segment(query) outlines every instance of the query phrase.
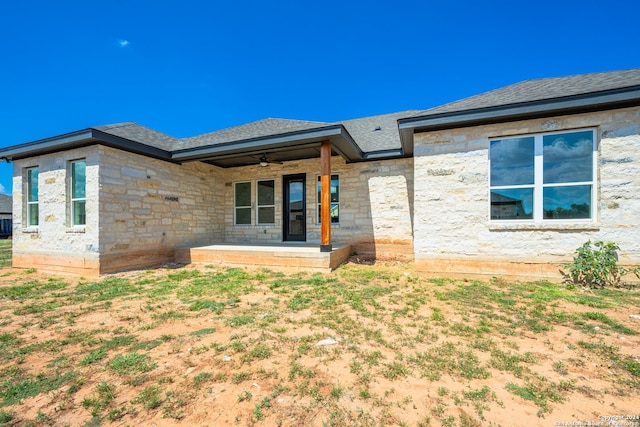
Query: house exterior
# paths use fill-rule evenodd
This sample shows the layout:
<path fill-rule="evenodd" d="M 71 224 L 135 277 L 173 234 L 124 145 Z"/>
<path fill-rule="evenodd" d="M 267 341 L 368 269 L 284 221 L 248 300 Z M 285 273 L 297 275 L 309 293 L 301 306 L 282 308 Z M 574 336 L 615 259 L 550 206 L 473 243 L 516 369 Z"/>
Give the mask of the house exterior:
<path fill-rule="evenodd" d="M 3 194 L 0 194 L 0 238 L 9 238 L 12 234 L 12 206 L 13 208 L 12 196 Z"/>
<path fill-rule="evenodd" d="M 332 123 L 268 119 L 181 140 L 131 122 L 96 127 L 0 150 L 0 157 L 14 162 L 14 266 L 95 275 L 175 261 L 195 261 L 194 248 L 212 245 L 235 245 L 233 251 L 264 246 L 315 248 L 315 253 L 339 254 L 338 262 L 353 252 L 374 258 L 414 261 L 417 273 L 441 276 L 497 276 L 521 278 L 558 278 L 561 264 L 570 260 L 576 248 L 589 239 L 614 241 L 620 245 L 622 264 L 640 265 L 639 213 L 640 203 L 640 69 L 526 81 L 429 110 L 403 112 Z M 242 256 L 247 264 L 265 258 L 268 265 L 277 265 L 277 256 L 257 249 Z"/>

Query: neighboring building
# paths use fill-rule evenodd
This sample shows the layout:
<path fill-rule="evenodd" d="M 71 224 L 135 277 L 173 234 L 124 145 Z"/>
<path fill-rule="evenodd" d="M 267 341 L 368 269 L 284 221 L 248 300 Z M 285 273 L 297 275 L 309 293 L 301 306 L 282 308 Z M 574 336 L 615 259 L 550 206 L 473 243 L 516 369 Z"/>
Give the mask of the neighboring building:
<path fill-rule="evenodd" d="M 0 238 L 9 238 L 12 234 L 12 196 L 8 195 L 0 194 Z"/>
<path fill-rule="evenodd" d="M 0 150 L 0 157 L 14 161 L 14 265 L 92 275 L 176 261 L 225 261 L 237 263 L 332 268 L 352 252 L 375 258 L 413 260 L 417 271 L 429 275 L 558 278 L 558 270 L 587 239 L 618 242 L 623 264 L 640 264 L 639 217 L 640 195 L 640 69 L 527 81 L 425 111 L 410 111 L 332 123 L 269 119 L 181 140 L 132 123 L 101 126 Z M 285 256 L 277 248 L 299 248 Z M 310 243 L 316 247 L 313 255 L 306 252 Z M 232 252 L 215 252 L 213 245 Z M 308 261 L 329 254 L 321 261 Z"/>

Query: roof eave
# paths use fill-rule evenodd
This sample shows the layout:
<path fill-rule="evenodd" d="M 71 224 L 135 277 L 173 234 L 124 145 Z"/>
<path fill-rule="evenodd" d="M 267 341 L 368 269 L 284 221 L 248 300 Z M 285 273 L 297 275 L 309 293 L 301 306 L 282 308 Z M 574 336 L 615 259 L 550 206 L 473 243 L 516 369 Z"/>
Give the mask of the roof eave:
<path fill-rule="evenodd" d="M 236 155 L 259 153 L 267 151 L 299 147 L 324 141 L 331 141 L 333 150 L 340 155 L 349 163 L 364 160 L 364 154 L 347 131 L 341 124 L 312 129 L 305 130 L 228 142 L 199 147 L 177 150 L 172 153 L 172 159 L 177 162 L 209 160 L 217 158 L 230 158 Z"/>
<path fill-rule="evenodd" d="M 96 138 L 101 143 L 105 145 L 135 153 L 166 161 L 172 161 L 170 151 L 165 150 L 113 135 L 98 130 L 92 129 Z"/>
<path fill-rule="evenodd" d="M 401 148 L 399 149 L 391 149 L 368 152 L 364 155 L 364 160 L 368 161 L 379 160 L 395 159 L 400 158 L 411 157 Z"/>
<path fill-rule="evenodd" d="M 565 114 L 573 114 L 597 110 L 603 110 L 640 105 L 640 86 L 568 97 L 491 107 L 412 117 L 397 120 L 403 146 L 409 145 L 414 132 L 430 131 L 472 126 L 502 122 L 553 116 Z"/>
<path fill-rule="evenodd" d="M 83 147 L 96 144 L 100 144 L 167 161 L 171 161 L 170 152 L 116 136 L 91 128 L 74 132 L 54 137 L 18 145 L 6 148 L 0 150 L 0 159 L 5 159 L 11 161 Z"/>
<path fill-rule="evenodd" d="M 45 154 L 57 151 L 75 148 L 82 145 L 87 145 L 96 141 L 90 129 L 74 132 L 51 138 L 44 139 L 0 149 L 0 158 L 8 160 L 18 160 L 24 158 Z"/>

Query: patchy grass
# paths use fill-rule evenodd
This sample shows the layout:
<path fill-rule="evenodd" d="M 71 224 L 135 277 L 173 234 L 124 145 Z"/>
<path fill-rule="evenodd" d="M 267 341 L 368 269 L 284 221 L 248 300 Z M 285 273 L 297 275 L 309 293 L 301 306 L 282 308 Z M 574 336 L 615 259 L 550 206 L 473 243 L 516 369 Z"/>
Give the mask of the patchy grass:
<path fill-rule="evenodd" d="M 640 322 L 629 315 L 640 314 L 640 289 L 595 289 L 587 292 L 544 281 L 521 283 L 495 278 L 489 281 L 418 278 L 404 264 L 357 265 L 347 264 L 329 275 L 301 272 L 291 274 L 216 267 L 152 270 L 110 276 L 100 280 L 68 279 L 6 268 L 0 278 L 0 425 L 127 425 L 177 423 L 247 425 L 458 426 L 509 425 L 510 415 L 518 412 L 522 425 L 539 425 L 570 417 L 588 407 L 592 413 L 635 413 L 640 395 L 640 363 L 636 350 L 640 344 Z M 598 422 L 594 417 L 575 421 Z"/>
<path fill-rule="evenodd" d="M 12 239 L 0 239 L 0 268 L 10 267 L 12 262 Z"/>
<path fill-rule="evenodd" d="M 146 355 L 134 352 L 128 354 L 115 356 L 108 364 L 107 367 L 119 375 L 128 375 L 132 373 L 144 373 L 152 370 L 158 365 Z"/>

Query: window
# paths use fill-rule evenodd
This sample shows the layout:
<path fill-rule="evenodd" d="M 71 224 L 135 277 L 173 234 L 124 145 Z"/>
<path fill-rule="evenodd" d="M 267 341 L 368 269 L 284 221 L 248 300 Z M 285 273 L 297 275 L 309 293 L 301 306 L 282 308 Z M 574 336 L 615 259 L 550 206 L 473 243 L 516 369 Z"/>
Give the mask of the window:
<path fill-rule="evenodd" d="M 595 194 L 594 182 L 596 162 L 596 142 L 594 129 L 582 131 L 553 133 L 494 140 L 490 141 L 490 216 L 492 220 L 531 220 L 538 222 L 549 220 L 581 220 L 594 218 Z"/>
<path fill-rule="evenodd" d="M 234 193 L 235 221 L 233 222 L 237 225 L 251 225 L 251 182 L 235 182 Z"/>
<path fill-rule="evenodd" d="M 331 203 L 330 208 L 330 213 L 331 223 L 339 223 L 339 175 L 331 175 L 330 184 L 330 199 Z M 318 177 L 317 195 L 318 207 L 318 223 L 322 222 L 321 221 L 321 177 Z"/>
<path fill-rule="evenodd" d="M 86 225 L 86 161 L 82 160 L 78 160 L 70 163 L 71 177 L 71 197 L 70 201 L 71 209 L 71 222 L 73 226 L 82 225 Z"/>
<path fill-rule="evenodd" d="M 274 188 L 275 190 L 274 180 L 265 180 L 261 181 L 257 181 L 257 224 L 275 224 L 275 197 Z"/>
<path fill-rule="evenodd" d="M 26 212 L 27 220 L 26 222 L 28 227 L 39 225 L 39 206 L 38 201 L 39 197 L 38 192 L 38 183 L 39 169 L 34 167 L 26 170 L 26 191 L 27 195 L 26 200 Z"/>

